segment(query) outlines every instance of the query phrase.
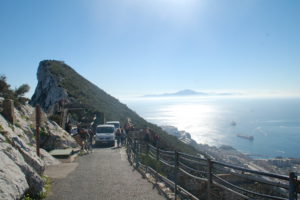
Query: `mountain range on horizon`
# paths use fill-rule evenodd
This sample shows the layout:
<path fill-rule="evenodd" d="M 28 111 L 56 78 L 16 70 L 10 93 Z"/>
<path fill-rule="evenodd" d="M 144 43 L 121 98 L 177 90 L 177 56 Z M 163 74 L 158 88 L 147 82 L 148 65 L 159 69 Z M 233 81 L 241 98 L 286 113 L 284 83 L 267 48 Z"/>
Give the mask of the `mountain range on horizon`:
<path fill-rule="evenodd" d="M 189 89 L 185 89 L 177 92 L 171 93 L 153 94 L 145 95 L 141 97 L 175 97 L 192 96 L 226 96 L 237 95 L 241 95 L 241 93 L 227 92 L 202 92 L 196 91 Z"/>

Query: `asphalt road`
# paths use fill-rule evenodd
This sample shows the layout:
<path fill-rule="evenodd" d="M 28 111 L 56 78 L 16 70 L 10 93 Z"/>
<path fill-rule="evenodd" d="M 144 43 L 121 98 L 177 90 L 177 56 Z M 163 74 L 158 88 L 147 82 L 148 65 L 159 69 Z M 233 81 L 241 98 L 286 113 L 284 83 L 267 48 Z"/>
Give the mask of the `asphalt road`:
<path fill-rule="evenodd" d="M 51 177 L 53 181 L 51 191 L 46 200 L 125 200 L 161 200 L 165 199 L 163 196 L 159 195 L 157 189 L 153 188 L 153 185 L 146 180 L 142 178 L 141 174 L 134 170 L 127 160 L 127 156 L 124 148 L 95 148 L 92 154 L 81 156 L 72 163 L 67 163 L 56 166 L 52 166 L 44 172 Z"/>

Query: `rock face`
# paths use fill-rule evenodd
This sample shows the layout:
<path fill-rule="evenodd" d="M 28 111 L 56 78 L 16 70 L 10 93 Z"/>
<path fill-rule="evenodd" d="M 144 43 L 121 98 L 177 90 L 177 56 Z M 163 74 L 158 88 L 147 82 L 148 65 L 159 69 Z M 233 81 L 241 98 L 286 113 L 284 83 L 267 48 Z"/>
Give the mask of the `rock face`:
<path fill-rule="evenodd" d="M 65 99 L 65 101 L 68 97 L 68 96 L 65 90 L 61 87 L 59 87 L 57 78 L 51 74 L 50 70 L 49 72 L 50 61 L 41 61 L 39 65 L 37 74 L 38 84 L 35 90 L 35 92 L 31 99 L 30 104 L 34 106 L 38 104 L 48 113 L 52 113 L 54 108 L 55 103 L 59 102 L 60 100 Z"/>
<path fill-rule="evenodd" d="M 38 157 L 36 153 L 34 123 L 33 119 L 34 108 L 27 104 L 28 105 L 21 106 L 20 110 L 14 109 L 16 118 L 15 126 L 9 122 L 0 114 L 0 195 L 0 199 L 20 199 L 27 192 L 33 194 L 37 194 L 43 191 L 44 181 L 42 175 L 46 165 L 50 165 L 59 164 L 59 161 L 52 157 L 48 152 L 43 149 L 40 152 L 42 157 Z M 44 131 L 43 133 L 48 142 L 46 142 L 40 147 L 51 149 L 56 148 L 77 147 L 77 144 L 73 138 L 56 124 L 45 119 L 42 126 Z"/>
<path fill-rule="evenodd" d="M 14 161 L 9 158 L 3 151 L 0 151 L 0 156 L 1 160 L 0 165 L 0 199 L 17 199 L 21 198 L 25 191 L 29 189 L 29 186 L 26 179 L 25 174 L 21 171 L 20 167 L 17 166 Z"/>
<path fill-rule="evenodd" d="M 71 147 L 74 148 L 78 147 L 78 143 L 74 140 L 74 138 L 69 135 L 69 134 L 53 121 L 47 121 L 44 126 L 43 130 L 43 134 L 41 136 L 41 147 L 49 151 L 55 149 L 62 149 Z"/>

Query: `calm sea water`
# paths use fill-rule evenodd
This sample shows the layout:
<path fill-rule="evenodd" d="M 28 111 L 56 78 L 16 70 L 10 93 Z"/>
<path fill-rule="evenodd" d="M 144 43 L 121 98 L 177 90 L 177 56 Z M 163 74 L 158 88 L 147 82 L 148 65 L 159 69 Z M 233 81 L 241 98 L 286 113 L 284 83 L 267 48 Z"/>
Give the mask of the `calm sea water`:
<path fill-rule="evenodd" d="M 197 142 L 216 146 L 229 145 L 237 149 L 254 157 L 263 157 L 263 158 L 280 156 L 300 158 L 300 98 L 255 98 L 203 97 L 181 97 L 179 98 L 140 98 L 123 100 L 127 105 L 148 121 L 160 125 L 171 125 L 191 133 L 193 139 Z M 252 136 L 254 137 L 254 141 L 238 137 L 237 134 Z M 237 125 L 231 125 L 233 121 Z"/>

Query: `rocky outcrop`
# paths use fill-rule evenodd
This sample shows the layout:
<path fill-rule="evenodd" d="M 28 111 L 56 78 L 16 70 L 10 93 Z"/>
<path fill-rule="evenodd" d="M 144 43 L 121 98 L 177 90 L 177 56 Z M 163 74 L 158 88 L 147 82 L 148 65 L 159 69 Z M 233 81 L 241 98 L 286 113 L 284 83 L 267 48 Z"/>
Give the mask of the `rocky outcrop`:
<path fill-rule="evenodd" d="M 17 199 L 21 198 L 25 191 L 29 189 L 29 186 L 24 173 L 22 171 L 15 163 L 15 162 L 8 157 L 4 152 L 0 151 L 0 156 L 1 160 L 0 165 L 0 199 Z"/>
<path fill-rule="evenodd" d="M 53 121 L 47 121 L 44 126 L 43 130 L 43 134 L 41 136 L 41 147 L 48 151 L 55 149 L 63 149 L 71 147 L 74 148 L 78 147 L 78 143 L 75 141 L 73 137 L 69 135 L 69 134 Z"/>
<path fill-rule="evenodd" d="M 41 61 L 39 65 L 37 74 L 38 84 L 35 90 L 35 92 L 31 99 L 30 104 L 34 106 L 38 104 L 48 113 L 52 113 L 54 109 L 55 104 L 61 100 L 64 99 L 64 100 L 68 99 L 68 97 L 67 93 L 63 88 L 59 86 L 58 81 L 56 76 L 52 75 L 49 69 L 50 63 L 55 61 L 50 61 L 44 60 L 46 61 Z M 60 61 L 56 61 L 54 62 L 58 62 Z"/>
<path fill-rule="evenodd" d="M 6 158 L 11 160 L 12 162 L 13 160 L 14 165 L 18 166 L 21 171 L 24 176 L 25 174 L 26 181 L 29 187 L 25 189 L 28 190 L 33 194 L 36 194 L 42 191 L 43 189 L 44 184 L 43 180 L 40 175 L 43 171 L 44 165 L 40 163 L 39 162 L 40 165 L 35 164 L 36 168 L 38 165 L 38 171 L 32 167 L 31 166 L 25 159 L 23 155 L 15 148 L 10 144 L 8 143 L 2 142 L 0 145 L 0 152 L 4 153 Z M 36 159 L 31 159 L 34 160 Z"/>
<path fill-rule="evenodd" d="M 15 125 L 9 123 L 0 113 L 0 195 L 0 199 L 19 199 L 26 193 L 37 194 L 43 191 L 44 183 L 42 176 L 45 166 L 50 165 L 59 164 L 60 162 L 51 156 L 48 152 L 43 149 L 40 150 L 41 155 L 39 158 L 36 153 L 35 140 L 34 115 L 34 108 L 27 104 L 28 105 L 21 106 L 20 110 L 14 109 L 16 120 Z M 43 113 L 44 119 L 42 125 L 42 129 L 44 130 L 43 134 L 47 136 L 49 142 L 42 146 L 50 149 L 57 148 L 77 147 L 77 144 L 73 138 L 56 124 L 47 120 L 46 115 Z"/>

